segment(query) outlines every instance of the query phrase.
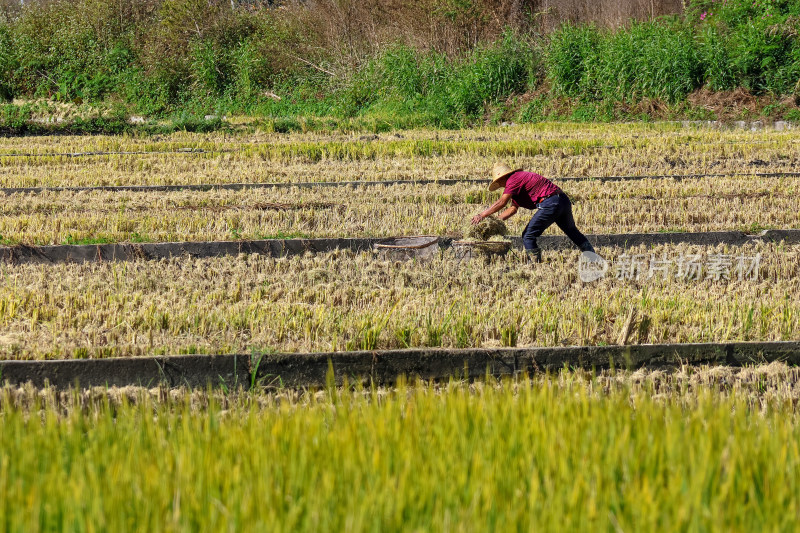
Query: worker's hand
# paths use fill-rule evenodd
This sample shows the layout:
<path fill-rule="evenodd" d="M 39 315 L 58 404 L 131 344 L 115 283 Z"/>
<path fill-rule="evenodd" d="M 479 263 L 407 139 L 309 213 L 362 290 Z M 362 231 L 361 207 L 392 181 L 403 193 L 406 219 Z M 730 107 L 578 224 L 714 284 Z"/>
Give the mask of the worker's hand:
<path fill-rule="evenodd" d="M 476 214 L 472 219 L 472 224 L 475 225 L 481 222 L 484 218 L 481 214 Z"/>

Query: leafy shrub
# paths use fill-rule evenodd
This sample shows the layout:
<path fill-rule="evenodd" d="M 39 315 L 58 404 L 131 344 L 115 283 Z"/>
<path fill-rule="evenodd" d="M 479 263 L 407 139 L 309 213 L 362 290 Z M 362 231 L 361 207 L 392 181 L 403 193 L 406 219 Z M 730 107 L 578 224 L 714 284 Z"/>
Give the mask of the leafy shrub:
<path fill-rule="evenodd" d="M 475 116 L 482 111 L 484 103 L 495 103 L 516 92 L 522 92 L 527 88 L 531 72 L 535 70 L 534 56 L 531 47 L 508 32 L 500 42 L 492 46 L 478 48 L 472 53 L 470 58 L 457 69 L 451 84 L 450 94 L 455 110 L 467 117 Z"/>
<path fill-rule="evenodd" d="M 796 62 L 792 61 L 793 52 L 792 48 L 797 46 L 796 35 L 791 36 L 775 30 L 775 25 L 768 25 L 763 21 L 744 26 L 734 34 L 732 45 L 732 66 L 737 75 L 740 85 L 756 93 L 769 91 L 779 94 L 790 92 L 800 70 Z"/>
<path fill-rule="evenodd" d="M 701 29 L 698 38 L 698 58 L 703 67 L 703 84 L 708 88 L 714 91 L 731 90 L 736 87 L 736 76 L 731 59 L 729 39 L 725 33 L 714 26 L 710 25 Z"/>
<path fill-rule="evenodd" d="M 12 79 L 18 93 L 49 97 L 59 100 L 86 99 L 99 100 L 116 89 L 115 73 L 110 70 L 107 60 L 118 69 L 122 58 L 116 56 L 115 43 L 122 34 L 120 27 L 132 23 L 116 16 L 115 7 L 110 0 L 84 0 L 72 2 L 41 2 L 24 8 L 13 22 L 13 46 L 17 64 Z"/>
<path fill-rule="evenodd" d="M 602 88 L 600 92 L 605 97 L 619 100 L 630 99 L 634 101 L 644 98 L 658 98 L 673 103 L 683 99 L 688 93 L 701 86 L 702 70 L 691 32 L 684 26 L 662 22 L 633 23 L 630 28 L 611 35 L 602 50 L 601 71 L 594 73 L 598 78 L 595 83 Z"/>
<path fill-rule="evenodd" d="M 691 33 L 677 22 L 659 22 L 634 23 L 627 29 L 611 32 L 600 32 L 590 26 L 580 27 L 566 25 L 552 35 L 548 52 L 548 68 L 553 86 L 559 93 L 588 101 L 605 99 L 620 100 L 636 100 L 643 97 L 663 99 L 672 102 L 679 101 L 701 84 L 702 70 Z"/>
<path fill-rule="evenodd" d="M 195 95 L 203 99 L 211 97 L 218 97 L 222 95 L 226 86 L 229 82 L 230 75 L 227 63 L 226 51 L 216 46 L 214 42 L 206 40 L 197 40 L 192 43 L 190 53 L 192 88 Z"/>
<path fill-rule="evenodd" d="M 34 114 L 30 104 L 17 105 L 11 104 L 0 105 L 0 126 L 22 132 L 26 130 L 28 123 Z"/>
<path fill-rule="evenodd" d="M 584 96 L 586 92 L 587 74 L 592 64 L 598 61 L 598 48 L 602 39 L 601 32 L 591 25 L 581 26 L 566 24 L 551 34 L 546 55 L 546 66 L 549 78 L 556 93 L 571 97 Z"/>
<path fill-rule="evenodd" d="M 518 121 L 522 123 L 532 123 L 541 121 L 546 118 L 545 109 L 546 101 L 546 97 L 542 96 L 535 98 L 523 106 L 519 112 Z"/>
<path fill-rule="evenodd" d="M 436 84 L 436 79 L 432 74 L 438 70 L 430 67 L 438 61 L 435 53 L 423 57 L 416 51 L 408 46 L 397 45 L 388 49 L 379 59 L 381 75 L 383 80 L 381 88 L 384 96 L 390 96 L 394 94 L 401 98 L 408 100 L 417 100 L 427 94 L 431 84 Z"/>
<path fill-rule="evenodd" d="M 789 94 L 800 76 L 800 3 L 787 0 L 701 0 L 692 4 L 685 17 L 689 24 L 700 27 L 699 33 L 704 50 L 702 54 L 705 65 L 709 89 L 743 87 L 755 93 L 771 92 L 777 94 Z"/>
<path fill-rule="evenodd" d="M 495 104 L 513 93 L 525 91 L 538 67 L 532 47 L 517 36 L 508 32 L 500 42 L 479 47 L 462 58 L 450 59 L 437 52 L 420 53 L 400 44 L 390 48 L 355 74 L 346 99 L 346 111 L 352 114 L 368 109 L 422 115 L 429 121 L 440 126 L 464 125 L 483 113 L 485 104 Z"/>
<path fill-rule="evenodd" d="M 0 15 L 0 101 L 8 101 L 12 100 L 14 93 L 13 80 L 13 73 L 17 66 L 12 37 L 11 29 Z"/>

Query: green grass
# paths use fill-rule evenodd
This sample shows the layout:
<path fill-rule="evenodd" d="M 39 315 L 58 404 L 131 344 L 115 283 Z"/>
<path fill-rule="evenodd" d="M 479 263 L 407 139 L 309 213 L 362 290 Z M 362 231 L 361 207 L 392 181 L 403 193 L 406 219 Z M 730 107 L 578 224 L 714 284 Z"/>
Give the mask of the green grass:
<path fill-rule="evenodd" d="M 307 239 L 312 237 L 308 233 L 302 232 L 289 232 L 280 231 L 266 234 L 258 233 L 255 234 L 255 239 L 259 240 L 274 239 Z"/>
<path fill-rule="evenodd" d="M 141 234 L 137 232 L 133 232 L 130 236 L 130 243 L 144 243 L 151 242 L 151 238 L 145 234 Z"/>
<path fill-rule="evenodd" d="M 746 233 L 755 234 L 762 232 L 764 230 L 775 229 L 779 229 L 772 225 L 766 225 L 756 222 L 751 223 L 751 224 L 743 226 L 740 230 Z"/>
<path fill-rule="evenodd" d="M 118 241 L 111 237 L 100 235 L 93 237 L 82 238 L 78 238 L 70 234 L 65 237 L 62 243 L 64 245 L 81 245 L 104 244 L 108 244 L 113 243 Z"/>
<path fill-rule="evenodd" d="M 799 510 L 800 430 L 792 401 L 743 393 L 720 393 L 711 388 L 677 387 L 664 392 L 656 380 L 638 391 L 569 375 L 514 383 L 405 387 L 392 391 L 330 391 L 305 394 L 176 395 L 161 394 L 161 403 L 139 396 L 133 401 L 106 393 L 65 396 L 62 401 L 83 407 L 58 407 L 59 401 L 27 398 L 27 407 L 14 406 L 18 389 L 6 389 L 1 396 L 0 527 L 5 531 L 67 530 L 72 531 L 243 531 L 530 531 L 753 531 L 794 529 Z"/>
<path fill-rule="evenodd" d="M 683 227 L 668 227 L 670 228 L 666 228 L 659 230 L 658 229 L 658 233 L 684 233 L 688 232 L 687 228 Z"/>

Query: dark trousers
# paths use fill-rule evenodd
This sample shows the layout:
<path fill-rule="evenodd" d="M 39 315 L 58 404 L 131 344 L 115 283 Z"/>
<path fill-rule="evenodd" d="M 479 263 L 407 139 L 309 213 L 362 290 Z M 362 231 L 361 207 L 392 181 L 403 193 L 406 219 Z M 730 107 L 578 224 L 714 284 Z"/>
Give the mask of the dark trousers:
<path fill-rule="evenodd" d="M 572 205 L 566 193 L 561 192 L 541 201 L 536 212 L 522 234 L 522 238 L 525 249 L 534 252 L 538 250 L 537 239 L 548 227 L 554 223 L 568 236 L 577 247 L 583 251 L 594 252 L 594 249 L 585 236 L 576 227 L 572 213 Z"/>

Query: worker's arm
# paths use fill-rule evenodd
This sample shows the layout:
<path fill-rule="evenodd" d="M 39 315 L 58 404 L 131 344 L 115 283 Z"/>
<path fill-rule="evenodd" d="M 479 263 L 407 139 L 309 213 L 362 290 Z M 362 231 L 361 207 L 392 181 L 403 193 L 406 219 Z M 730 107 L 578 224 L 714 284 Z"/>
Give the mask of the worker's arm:
<path fill-rule="evenodd" d="M 499 215 L 499 218 L 504 221 L 516 214 L 518 209 L 517 206 L 512 204 L 511 206 L 510 206 L 504 211 Z"/>
<path fill-rule="evenodd" d="M 501 210 L 508 202 L 511 198 L 511 194 L 502 194 L 500 198 L 488 208 L 479 214 L 474 216 L 472 219 L 472 224 L 478 224 L 482 220 L 487 217 Z M 514 212 L 516 212 L 516 208 L 514 208 Z M 503 213 L 504 215 L 507 213 Z"/>

